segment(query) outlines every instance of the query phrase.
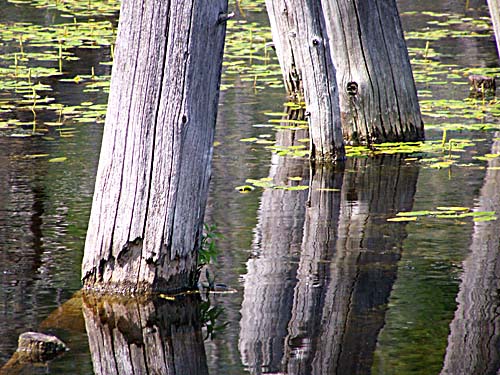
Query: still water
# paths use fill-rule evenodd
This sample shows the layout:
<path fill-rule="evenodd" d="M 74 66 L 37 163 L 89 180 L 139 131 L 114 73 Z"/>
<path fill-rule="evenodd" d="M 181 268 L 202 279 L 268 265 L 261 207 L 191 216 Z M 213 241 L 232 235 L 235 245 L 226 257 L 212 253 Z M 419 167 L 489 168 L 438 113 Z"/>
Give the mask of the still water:
<path fill-rule="evenodd" d="M 288 130 L 270 131 L 265 113 L 282 111 L 283 89 L 271 83 L 263 88 L 237 74 L 225 73 L 220 101 L 211 187 L 205 222 L 215 224 L 224 237 L 218 244 L 222 253 L 210 271 L 217 281 L 229 285 L 237 293 L 209 295 L 209 302 L 191 298 L 142 304 L 135 301 L 105 302 L 79 296 L 80 266 L 103 125 L 99 122 L 66 125 L 78 128 L 70 137 L 58 137 L 61 133 L 51 127 L 43 135 L 32 137 L 11 137 L 12 133 L 0 131 L 0 279 L 0 373 L 106 374 L 119 373 L 154 373 L 209 374 L 495 374 L 500 369 L 498 321 L 500 265 L 497 254 L 500 249 L 498 221 L 474 222 L 469 218 L 450 220 L 427 217 L 411 222 L 387 222 L 400 211 L 431 210 L 441 206 L 457 206 L 500 213 L 500 162 L 494 158 L 469 167 L 431 168 L 400 154 L 348 159 L 345 168 L 313 168 L 301 159 L 278 157 L 261 145 L 239 141 L 246 138 L 272 139 L 285 143 L 291 136 Z M 496 66 L 498 62 L 493 38 L 442 38 L 431 45 L 439 62 L 461 68 Z M 402 1 L 398 2 L 406 33 L 437 27 L 425 13 L 456 14 L 476 18 L 487 15 L 484 1 L 469 1 L 467 10 L 461 1 Z M 14 363 L 11 358 L 17 346 L 18 334 L 32 329 L 55 334 L 68 344 L 70 351 L 44 366 Z M 20 21 L 43 25 L 68 21 L 56 10 L 42 12 L 29 5 L 0 2 L 1 27 Z M 84 102 L 105 103 L 107 97 L 102 91 L 84 92 L 77 86 L 51 79 L 52 97 L 67 106 Z M 65 77 L 88 74 L 89 66 L 96 66 L 96 75 L 109 75 L 110 65 L 99 65 L 110 49 L 88 49 L 65 67 Z M 463 131 L 452 135 L 480 140 L 462 156 L 464 166 L 476 155 L 500 153 L 499 133 Z M 464 99 L 469 94 L 467 85 L 432 85 L 417 80 L 420 94 L 432 93 L 432 99 Z M 243 195 L 234 188 L 249 179 L 270 178 L 277 185 L 308 185 L 309 190 L 257 189 Z M 236 14 L 258 26 L 267 24 L 265 12 L 255 10 Z M 2 54 L 20 47 L 17 40 L 0 42 Z M 211 339 L 205 339 L 207 325 L 226 326 Z M 408 39 L 409 48 L 424 50 L 426 39 Z M 25 157 L 44 154 L 67 158 L 63 163 L 49 162 L 47 157 Z M 441 139 L 441 131 L 428 129 L 427 138 Z M 221 313 L 213 322 L 209 319 L 211 307 Z M 426 116 L 426 124 L 442 121 Z"/>

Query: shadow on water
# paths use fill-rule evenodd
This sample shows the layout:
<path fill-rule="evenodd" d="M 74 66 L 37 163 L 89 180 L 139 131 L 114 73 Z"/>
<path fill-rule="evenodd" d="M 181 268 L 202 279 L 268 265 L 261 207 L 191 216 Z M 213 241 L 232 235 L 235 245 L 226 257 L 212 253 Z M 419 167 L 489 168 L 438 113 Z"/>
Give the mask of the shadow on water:
<path fill-rule="evenodd" d="M 383 326 L 386 306 L 395 278 L 403 241 L 406 237 L 405 224 L 390 225 L 385 220 L 396 212 L 411 210 L 418 176 L 418 167 L 403 165 L 401 156 L 388 156 L 370 159 L 348 160 L 344 168 L 319 167 L 313 168 L 301 161 L 276 156 L 269 175 L 276 185 L 294 185 L 290 177 L 302 177 L 301 184 L 309 184 L 308 191 L 277 189 L 266 189 L 262 196 L 253 248 L 254 256 L 247 261 L 248 272 L 244 280 L 244 295 L 241 311 L 239 347 L 243 363 L 252 374 L 270 373 L 303 374 L 370 374 L 378 333 Z M 290 146 L 293 141 L 288 131 L 282 131 L 278 138 L 283 146 Z"/>

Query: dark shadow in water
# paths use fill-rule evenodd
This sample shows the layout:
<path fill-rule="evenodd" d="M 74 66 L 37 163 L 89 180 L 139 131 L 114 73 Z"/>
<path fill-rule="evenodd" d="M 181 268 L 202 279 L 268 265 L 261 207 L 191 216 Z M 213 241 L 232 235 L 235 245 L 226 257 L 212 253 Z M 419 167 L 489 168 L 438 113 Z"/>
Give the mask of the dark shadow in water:
<path fill-rule="evenodd" d="M 266 189 L 263 194 L 254 244 L 255 257 L 248 261 L 243 304 L 239 347 L 243 363 L 252 374 L 270 373 L 299 374 L 369 374 L 378 334 L 384 323 L 387 302 L 395 279 L 406 231 L 404 223 L 388 223 L 386 219 L 399 211 L 411 211 L 418 177 L 418 167 L 402 165 L 401 156 L 386 156 L 377 158 L 349 160 L 344 168 L 318 167 L 309 171 L 308 165 L 289 159 L 276 157 L 270 174 L 275 184 L 286 183 L 284 176 L 303 176 L 302 184 L 309 184 L 309 191 L 293 191 Z"/>
<path fill-rule="evenodd" d="M 500 368 L 500 298 L 500 232 L 497 220 L 485 222 L 475 222 L 474 231 L 470 254 L 464 262 L 462 280 L 457 298 L 458 306 L 453 320 L 450 325 L 450 332 L 442 374 L 464 375 L 468 374 L 481 375 L 497 374 Z M 488 167 L 479 200 L 478 211 L 493 211 L 500 214 L 500 160 L 496 158 L 489 161 Z M 491 153 L 500 153 L 500 142 L 495 140 Z M 500 133 L 495 136 L 499 137 Z"/>
<path fill-rule="evenodd" d="M 34 148 L 32 142 L 18 142 L 14 140 L 8 143 L 0 141 L 0 242 L 1 246 L 0 259 L 0 310 L 3 314 L 0 324 L 0 363 L 7 359 L 15 348 L 20 329 L 32 329 L 36 324 L 36 317 L 29 313 L 37 302 L 34 297 L 38 291 L 36 281 L 40 276 L 40 271 L 44 249 L 43 239 L 44 235 L 43 230 L 45 208 L 47 197 L 41 178 L 46 172 L 44 165 L 36 160 L 13 160 L 13 155 L 21 155 L 33 153 Z"/>
<path fill-rule="evenodd" d="M 83 302 L 83 311 L 95 375 L 129 374 L 204 375 L 208 372 L 200 319 L 200 301 L 199 296 L 180 297 L 173 301 L 158 300 L 142 302 L 133 299 L 123 300 L 101 299 L 84 295 Z"/>

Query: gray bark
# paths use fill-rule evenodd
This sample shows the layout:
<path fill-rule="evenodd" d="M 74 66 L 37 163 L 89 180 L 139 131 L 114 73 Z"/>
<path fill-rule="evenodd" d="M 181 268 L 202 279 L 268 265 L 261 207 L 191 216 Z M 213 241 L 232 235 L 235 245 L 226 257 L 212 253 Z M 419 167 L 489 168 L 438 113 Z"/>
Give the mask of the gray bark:
<path fill-rule="evenodd" d="M 498 313 L 500 306 L 499 296 L 500 284 L 500 233 L 498 229 L 498 220 L 486 222 L 475 222 L 471 252 L 463 264 L 463 274 L 459 292 L 457 297 L 458 307 L 450 327 L 450 332 L 442 374 L 498 374 L 500 367 L 500 320 Z M 500 161 L 497 157 L 489 162 L 484 184 L 481 190 L 478 211 L 494 211 L 500 214 L 500 170 L 494 168 L 500 168 Z M 500 153 L 500 142 L 496 141 L 491 152 Z"/>
<path fill-rule="evenodd" d="M 334 67 L 326 34 L 325 21 L 319 2 L 312 0 L 288 0 L 284 1 L 266 0 L 266 4 L 272 29 L 273 37 L 287 87 L 290 93 L 297 94 L 299 100 L 303 97 L 305 101 L 309 119 L 311 139 L 311 157 L 318 160 L 331 161 L 344 158 L 344 146 L 341 128 L 338 93 Z"/>
<path fill-rule="evenodd" d="M 196 0 L 172 2 L 168 0 L 124 0 L 121 9 L 108 108 L 94 196 L 82 268 L 82 278 L 86 287 L 125 292 L 137 292 L 155 290 L 174 290 L 189 287 L 195 266 L 207 196 L 219 87 L 225 29 L 225 22 L 219 22 L 220 14 L 227 12 L 227 0 L 202 1 Z"/>
<path fill-rule="evenodd" d="M 316 2 L 317 14 L 321 14 L 317 23 L 322 42 L 327 43 L 329 47 L 326 51 L 328 61 L 332 61 L 336 72 L 343 136 L 346 141 L 352 143 L 374 143 L 388 141 L 408 141 L 423 140 L 424 132 L 416 90 L 399 16 L 395 0 L 383 1 L 340 0 L 328 1 Z M 315 101 L 321 101 L 322 97 L 312 97 L 307 100 L 305 77 L 321 67 L 300 59 L 301 44 L 293 43 L 296 38 L 292 38 L 294 24 L 288 25 L 289 14 L 294 11 L 301 13 L 295 2 L 290 0 L 266 0 L 277 53 L 283 72 L 289 94 L 298 95 L 304 89 L 307 105 Z M 315 124 L 311 122 L 311 129 L 315 129 Z"/>
<path fill-rule="evenodd" d="M 491 17 L 493 25 L 495 36 L 497 48 L 497 52 L 500 59 L 500 0 L 487 0 Z"/>
<path fill-rule="evenodd" d="M 152 301 L 141 302 L 129 299 L 125 301 L 99 299 L 91 298 L 84 298 L 83 311 L 95 375 L 155 374 L 178 375 L 190 374 L 197 375 L 208 375 L 208 371 L 205 354 L 199 314 L 199 304 L 197 298 L 188 298 L 174 302 Z"/>

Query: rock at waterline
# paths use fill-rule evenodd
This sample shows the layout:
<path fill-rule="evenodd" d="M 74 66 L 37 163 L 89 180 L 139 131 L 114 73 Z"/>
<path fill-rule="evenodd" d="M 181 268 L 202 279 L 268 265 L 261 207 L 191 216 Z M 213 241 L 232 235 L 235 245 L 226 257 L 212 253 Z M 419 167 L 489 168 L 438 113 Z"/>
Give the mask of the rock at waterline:
<path fill-rule="evenodd" d="M 66 346 L 60 339 L 55 336 L 36 332 L 26 332 L 19 335 L 17 353 L 23 360 L 33 362 L 45 362 L 54 358 L 67 350 Z"/>

